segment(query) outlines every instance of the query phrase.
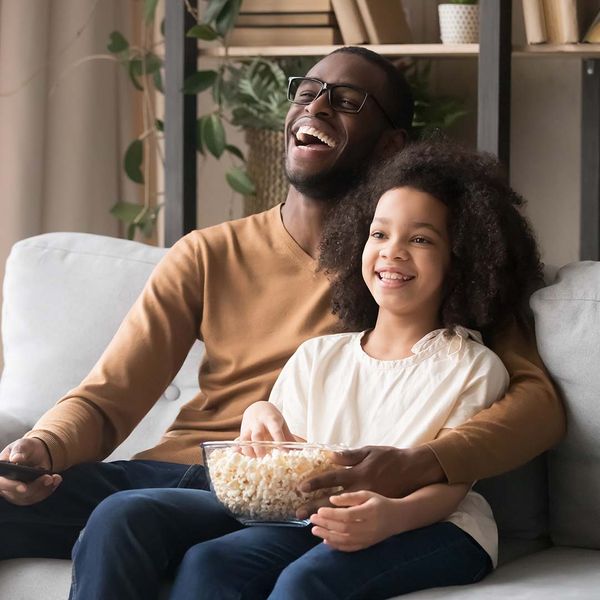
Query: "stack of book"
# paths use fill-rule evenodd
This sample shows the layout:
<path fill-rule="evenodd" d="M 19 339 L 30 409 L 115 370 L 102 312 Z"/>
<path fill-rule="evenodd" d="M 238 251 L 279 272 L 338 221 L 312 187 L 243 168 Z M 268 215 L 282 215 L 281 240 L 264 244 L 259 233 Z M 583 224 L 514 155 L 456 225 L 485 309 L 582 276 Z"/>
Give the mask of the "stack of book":
<path fill-rule="evenodd" d="M 407 24 L 401 0 L 243 0 L 239 16 L 234 29 L 229 35 L 228 42 L 230 46 L 279 46 L 302 45 L 370 44 L 406 43 L 411 41 L 410 29 Z"/>
<path fill-rule="evenodd" d="M 600 42 L 600 13 L 582 38 L 579 24 L 577 0 L 522 0 L 526 35 L 528 44 L 540 44 L 544 43 L 555 44 L 564 44 L 577 43 L 581 41 L 595 43 Z"/>
<path fill-rule="evenodd" d="M 342 43 L 342 39 L 332 7 L 331 0 L 243 0 L 236 24 L 228 39 L 228 43 L 233 46 L 281 46 L 304 45 L 329 45 Z"/>

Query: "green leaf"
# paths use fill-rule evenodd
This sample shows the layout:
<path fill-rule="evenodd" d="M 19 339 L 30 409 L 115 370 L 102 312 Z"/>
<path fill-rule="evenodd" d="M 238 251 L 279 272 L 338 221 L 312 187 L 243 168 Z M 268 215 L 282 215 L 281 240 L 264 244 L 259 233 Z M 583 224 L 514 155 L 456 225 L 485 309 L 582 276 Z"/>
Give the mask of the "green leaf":
<path fill-rule="evenodd" d="M 211 87 L 217 79 L 217 72 L 213 70 L 205 70 L 203 71 L 198 71 L 187 77 L 184 83 L 183 90 L 184 94 L 197 94 Z"/>
<path fill-rule="evenodd" d="M 229 185 L 237 192 L 244 195 L 255 195 L 255 186 L 243 169 L 239 167 L 234 167 L 226 173 L 226 179 Z"/>
<path fill-rule="evenodd" d="M 207 41 L 215 40 L 218 36 L 218 34 L 212 27 L 205 23 L 193 26 L 187 33 L 186 36 L 189 37 L 200 39 Z"/>
<path fill-rule="evenodd" d="M 108 51 L 114 54 L 120 53 L 128 49 L 129 44 L 125 37 L 121 33 L 117 31 L 113 31 L 109 37 L 109 42 L 107 46 Z"/>
<path fill-rule="evenodd" d="M 208 5 L 204 14 L 203 19 L 205 23 L 210 23 L 214 21 L 219 15 L 224 8 L 231 0 L 208 0 Z"/>
<path fill-rule="evenodd" d="M 225 5 L 216 18 L 215 27 L 221 37 L 225 37 L 234 26 L 240 10 L 241 0 L 232 0 Z"/>
<path fill-rule="evenodd" d="M 128 62 L 128 73 L 131 80 L 135 88 L 142 92 L 143 88 L 136 75 L 136 71 L 141 68 L 141 59 L 133 59 Z M 138 68 L 137 63 L 140 63 Z"/>
<path fill-rule="evenodd" d="M 163 120 L 159 119 L 155 119 L 155 126 L 158 131 L 163 132 L 164 132 L 164 124 Z"/>
<path fill-rule="evenodd" d="M 229 144 L 227 144 L 224 149 L 241 160 L 245 162 L 245 158 L 241 150 L 236 146 Z"/>
<path fill-rule="evenodd" d="M 144 18 L 146 23 L 151 23 L 154 19 L 157 6 L 158 0 L 144 0 Z"/>
<path fill-rule="evenodd" d="M 153 53 L 147 53 L 142 60 L 138 58 L 134 59 L 130 62 L 133 73 L 136 76 L 149 75 L 154 73 L 162 68 L 162 59 Z"/>
<path fill-rule="evenodd" d="M 202 141 L 210 153 L 217 158 L 221 157 L 225 149 L 226 143 L 224 126 L 219 116 L 215 114 L 213 114 L 203 118 L 201 128 Z"/>
<path fill-rule="evenodd" d="M 200 154 L 205 155 L 204 146 L 202 138 L 202 124 L 204 117 L 200 117 L 196 123 L 196 149 Z"/>
<path fill-rule="evenodd" d="M 143 147 L 143 142 L 137 138 L 130 144 L 125 153 L 124 160 L 124 169 L 128 177 L 133 181 L 140 184 L 144 184 L 144 179 L 141 167 L 143 160 L 143 156 L 144 152 Z"/>
<path fill-rule="evenodd" d="M 160 69 L 153 73 L 153 80 L 155 88 L 159 91 L 163 93 L 164 93 L 164 88 L 162 79 L 162 75 Z"/>
<path fill-rule="evenodd" d="M 144 209 L 144 206 L 136 203 L 118 202 L 110 209 L 110 213 L 120 221 L 126 224 L 132 223 Z"/>

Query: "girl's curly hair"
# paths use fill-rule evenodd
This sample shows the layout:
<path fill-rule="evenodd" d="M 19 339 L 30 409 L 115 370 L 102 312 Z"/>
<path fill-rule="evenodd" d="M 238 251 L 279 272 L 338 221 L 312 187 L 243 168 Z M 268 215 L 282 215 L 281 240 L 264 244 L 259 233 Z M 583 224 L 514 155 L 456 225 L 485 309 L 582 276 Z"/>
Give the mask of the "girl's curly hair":
<path fill-rule="evenodd" d="M 443 202 L 448 208 L 448 231 L 450 238 L 451 262 L 440 312 L 441 325 L 450 328 L 460 325 L 490 334 L 514 317 L 524 324 L 531 323 L 528 302 L 531 293 L 543 284 L 542 264 L 532 229 L 520 210 L 525 204 L 524 199 L 510 188 L 500 164 L 491 154 L 470 151 L 446 140 L 415 142 L 373 169 L 364 184 L 332 208 L 325 225 L 320 248 L 319 266 L 332 280 L 332 310 L 351 329 L 373 328 L 377 317 L 378 307 L 362 278 L 361 257 L 378 200 L 387 190 L 406 186 L 425 192 Z"/>

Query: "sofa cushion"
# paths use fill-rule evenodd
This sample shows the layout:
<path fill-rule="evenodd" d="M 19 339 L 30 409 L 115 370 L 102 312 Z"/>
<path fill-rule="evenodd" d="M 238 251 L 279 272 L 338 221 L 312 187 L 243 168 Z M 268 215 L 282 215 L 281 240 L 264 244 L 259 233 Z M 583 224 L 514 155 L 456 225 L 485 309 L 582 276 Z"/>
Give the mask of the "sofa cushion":
<path fill-rule="evenodd" d="M 131 241 L 89 234 L 71 233 L 51 233 L 30 238 L 15 244 L 7 261 L 3 292 L 2 329 L 5 367 L 0 382 L 0 408 L 30 428 L 40 416 L 63 395 L 78 384 L 94 365 L 142 288 L 151 271 L 166 251 L 162 249 Z M 197 392 L 197 374 L 203 345 L 197 342 L 182 368 L 153 409 L 111 458 L 125 458 L 156 443 L 176 415 L 181 405 Z"/>
<path fill-rule="evenodd" d="M 565 401 L 567 416 L 568 431 L 565 440 L 549 455 L 550 528 L 553 541 L 558 544 L 595 548 L 600 548 L 600 285 L 600 262 L 585 261 L 568 265 L 560 269 L 555 283 L 537 292 L 532 296 L 531 305 L 535 315 L 537 340 L 540 354 L 553 377 Z"/>
<path fill-rule="evenodd" d="M 600 552 L 594 550 L 554 547 L 523 558 L 499 568 L 480 582 L 466 586 L 448 587 L 426 590 L 398 597 L 397 600 L 527 600 L 595 600 L 599 597 L 600 583 Z"/>
<path fill-rule="evenodd" d="M 552 548 L 526 557 L 499 568 L 482 581 L 471 585 L 429 589 L 401 596 L 396 600 L 507 600 L 597 600 L 600 584 L 600 551 L 564 548 Z M 46 559 L 16 559 L 0 562 L 0 598 L 23 599 L 64 600 L 68 595 L 71 573 L 71 562 L 66 560 Z M 160 599 L 168 598 L 168 585 L 161 589 Z"/>
<path fill-rule="evenodd" d="M 515 470 L 477 483 L 474 489 L 485 497 L 492 508 L 499 532 L 499 562 L 503 563 L 540 548 L 549 543 L 548 534 L 548 492 L 546 455 L 544 454 Z"/>

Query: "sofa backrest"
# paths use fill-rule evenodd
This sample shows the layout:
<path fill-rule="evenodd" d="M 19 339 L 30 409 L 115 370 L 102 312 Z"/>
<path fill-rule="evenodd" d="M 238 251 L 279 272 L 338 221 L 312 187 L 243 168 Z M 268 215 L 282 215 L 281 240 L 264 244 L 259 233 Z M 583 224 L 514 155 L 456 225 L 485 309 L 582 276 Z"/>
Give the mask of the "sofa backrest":
<path fill-rule="evenodd" d="M 567 435 L 563 442 L 549 454 L 550 530 L 553 542 L 557 544 L 600 549 L 600 262 L 585 261 L 568 265 L 559 270 L 556 282 L 532 295 L 531 304 L 535 317 L 538 348 L 543 359 L 564 399 L 567 413 Z"/>
<path fill-rule="evenodd" d="M 116 331 L 121 321 L 142 289 L 147 278 L 166 250 L 126 240 L 81 233 L 49 233 L 24 240 L 15 244 L 7 261 L 3 291 L 2 330 L 4 353 L 4 368 L 0 382 L 0 411 L 23 424 L 23 431 L 33 426 L 36 420 L 63 395 L 78 384 L 93 366 Z M 138 451 L 153 446 L 175 417 L 181 405 L 192 398 L 198 390 L 197 377 L 203 346 L 197 342 L 180 371 L 157 403 L 127 440 L 111 455 L 111 459 L 128 457 Z"/>

